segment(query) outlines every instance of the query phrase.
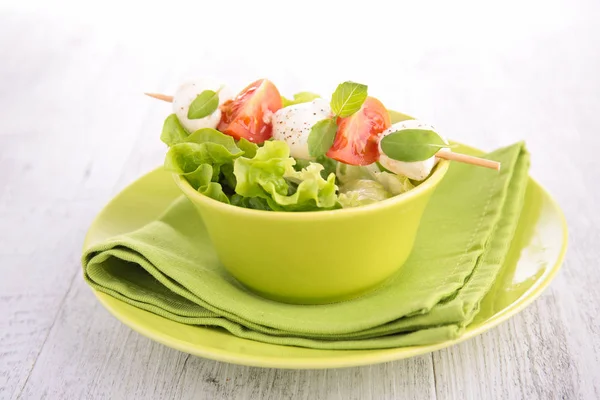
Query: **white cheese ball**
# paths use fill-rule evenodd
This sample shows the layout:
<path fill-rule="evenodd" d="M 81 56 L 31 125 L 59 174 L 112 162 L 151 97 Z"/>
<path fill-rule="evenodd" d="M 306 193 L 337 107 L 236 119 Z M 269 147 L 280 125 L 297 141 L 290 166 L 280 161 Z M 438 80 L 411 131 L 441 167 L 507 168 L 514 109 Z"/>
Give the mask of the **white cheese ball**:
<path fill-rule="evenodd" d="M 419 129 L 436 131 L 431 125 L 430 125 L 417 120 L 406 120 L 394 124 L 383 133 L 380 138 L 379 147 L 380 156 L 379 163 L 388 170 L 397 174 L 405 176 L 413 180 L 421 181 L 427 178 L 436 164 L 438 160 L 435 156 L 423 161 L 413 162 L 404 162 L 395 160 L 388 157 L 381 149 L 381 139 L 391 133 L 405 129 Z"/>
<path fill-rule="evenodd" d="M 205 79 L 186 82 L 180 86 L 173 96 L 173 111 L 177 116 L 184 128 L 190 133 L 192 133 L 199 129 L 206 128 L 211 128 L 215 129 L 219 123 L 221 118 L 221 110 L 218 108 L 211 114 L 203 118 L 197 119 L 187 119 L 188 111 L 191 104 L 199 94 L 206 90 L 218 91 L 219 99 L 219 106 L 228 100 L 232 98 L 232 94 L 230 90 L 216 81 Z"/>
<path fill-rule="evenodd" d="M 273 138 L 287 143 L 290 149 L 291 156 L 300 159 L 313 160 L 309 153 L 308 146 L 308 139 L 312 126 L 320 121 L 331 117 L 331 110 L 328 102 L 322 99 L 316 99 L 311 102 L 303 103 L 289 106 L 281 109 L 274 113 L 272 118 L 273 130 Z"/>

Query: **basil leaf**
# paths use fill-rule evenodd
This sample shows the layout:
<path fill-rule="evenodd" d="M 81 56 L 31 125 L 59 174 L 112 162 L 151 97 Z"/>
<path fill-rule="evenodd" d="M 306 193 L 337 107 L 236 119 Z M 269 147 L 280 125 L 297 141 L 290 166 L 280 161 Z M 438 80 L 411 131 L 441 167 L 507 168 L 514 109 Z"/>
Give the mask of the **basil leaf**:
<path fill-rule="evenodd" d="M 170 114 L 165 120 L 163 126 L 162 132 L 160 138 L 163 142 L 169 146 L 170 146 L 187 141 L 188 134 L 181 124 L 179 120 L 175 114 Z"/>
<path fill-rule="evenodd" d="M 190 105 L 187 116 L 190 119 L 198 119 L 203 118 L 211 114 L 218 108 L 219 102 L 219 97 L 217 92 L 210 90 L 205 90 L 196 97 Z"/>
<path fill-rule="evenodd" d="M 310 92 L 300 92 L 296 94 L 295 93 L 292 101 L 292 99 L 288 99 L 282 96 L 282 99 L 283 107 L 286 107 L 292 105 L 310 102 L 316 99 L 322 97 L 318 95 Z"/>
<path fill-rule="evenodd" d="M 313 157 L 318 157 L 326 154 L 332 145 L 333 144 L 338 127 L 334 119 L 325 119 L 318 122 L 312 127 L 307 140 L 309 154 Z"/>
<path fill-rule="evenodd" d="M 405 162 L 413 162 L 426 160 L 436 154 L 440 149 L 448 146 L 440 136 L 435 131 L 420 129 L 404 129 L 392 133 L 384 137 L 381 141 L 381 148 L 384 154 L 392 159 Z"/>
<path fill-rule="evenodd" d="M 339 84 L 332 96 L 331 103 L 331 108 L 334 114 L 340 117 L 347 117 L 353 114 L 359 110 L 367 97 L 367 86 L 365 85 L 349 81 Z"/>
<path fill-rule="evenodd" d="M 238 194 L 234 194 L 231 198 L 231 204 L 237 206 L 246 208 L 270 211 L 272 210 L 267 201 L 268 200 L 258 197 L 245 197 Z"/>

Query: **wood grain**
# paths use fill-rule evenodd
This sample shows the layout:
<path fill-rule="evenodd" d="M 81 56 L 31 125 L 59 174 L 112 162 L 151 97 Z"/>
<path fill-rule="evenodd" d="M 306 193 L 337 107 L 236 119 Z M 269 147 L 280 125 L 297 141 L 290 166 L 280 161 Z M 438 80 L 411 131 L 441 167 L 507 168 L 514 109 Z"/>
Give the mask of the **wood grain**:
<path fill-rule="evenodd" d="M 595 156 L 600 145 L 600 27 L 594 18 L 600 11 L 598 2 L 578 1 L 478 3 L 474 1 L 436 2 L 439 15 L 424 6 L 406 5 L 405 13 L 415 17 L 398 24 L 398 15 L 379 12 L 384 3 L 373 0 L 356 15 L 367 30 L 390 40 L 369 44 L 370 54 L 385 54 L 378 63 L 363 55 L 332 67 L 330 46 L 319 46 L 326 31 L 290 31 L 290 20 L 324 27 L 331 26 L 327 16 L 336 15 L 335 5 L 320 1 L 318 13 L 308 1 L 291 15 L 254 28 L 253 37 L 271 37 L 271 57 L 257 57 L 256 47 L 241 47 L 226 52 L 222 40 L 241 37 L 238 29 L 255 10 L 256 2 L 213 4 L 214 15 L 228 15 L 228 31 L 210 19 L 203 26 L 219 32 L 222 41 L 196 43 L 198 6 L 189 1 L 176 8 L 146 4 L 142 19 L 136 6 L 109 1 L 102 5 L 42 4 L 3 4 L 0 8 L 0 313 L 0 399 L 398 399 L 600 399 L 600 269 L 598 265 L 600 236 L 600 167 Z M 524 138 L 533 156 L 532 173 L 556 198 L 565 212 L 570 226 L 570 246 L 562 272 L 540 299 L 520 314 L 490 332 L 452 348 L 416 358 L 372 366 L 335 370 L 293 371 L 244 367 L 193 357 L 155 343 L 121 325 L 99 305 L 80 276 L 79 256 L 84 233 L 95 215 L 117 191 L 162 162 L 164 149 L 157 136 L 169 106 L 143 97 L 145 91 L 172 93 L 184 76 L 218 76 L 238 87 L 258 76 L 269 76 L 286 95 L 304 89 L 328 94 L 341 78 L 369 82 L 369 89 L 392 108 L 425 118 L 452 138 L 489 150 Z M 336 54 L 356 54 L 357 44 L 364 43 L 363 30 L 348 31 Z M 177 21 L 172 30 L 157 32 L 152 28 L 165 21 Z M 264 11 L 276 3 L 264 2 L 259 8 Z M 436 27 L 423 32 L 424 21 Z M 288 32 L 280 37 L 271 33 Z"/>

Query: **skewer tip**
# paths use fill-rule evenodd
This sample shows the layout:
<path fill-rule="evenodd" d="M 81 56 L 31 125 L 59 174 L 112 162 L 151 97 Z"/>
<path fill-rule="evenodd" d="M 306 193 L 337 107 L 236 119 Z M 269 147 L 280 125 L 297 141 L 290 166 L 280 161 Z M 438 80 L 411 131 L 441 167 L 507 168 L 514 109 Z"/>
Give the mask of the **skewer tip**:
<path fill-rule="evenodd" d="M 164 94 L 155 93 L 151 93 L 145 92 L 144 94 L 150 97 L 161 100 L 167 102 L 173 102 L 173 96 L 164 95 Z"/>

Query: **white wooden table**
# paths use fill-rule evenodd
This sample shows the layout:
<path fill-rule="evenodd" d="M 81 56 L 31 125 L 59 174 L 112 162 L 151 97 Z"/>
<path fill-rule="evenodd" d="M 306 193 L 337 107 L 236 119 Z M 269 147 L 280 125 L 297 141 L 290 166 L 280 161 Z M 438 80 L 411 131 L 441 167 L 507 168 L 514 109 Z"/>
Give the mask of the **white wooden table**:
<path fill-rule="evenodd" d="M 129 3 L 7 2 L 0 4 L 0 398 L 49 399 L 149 399 L 178 398 L 225 399 L 394 399 L 467 398 L 480 399 L 600 399 L 600 211 L 600 164 L 600 31 L 598 2 L 580 0 L 428 3 L 421 6 L 397 3 L 393 11 L 381 0 L 364 3 L 309 2 L 287 3 L 245 2 Z M 170 106 L 141 96 L 144 91 L 172 92 L 182 78 L 192 76 L 217 75 L 237 88 L 258 77 L 270 77 L 286 95 L 302 89 L 330 93 L 337 83 L 347 79 L 368 83 L 370 92 L 389 106 L 431 121 L 450 137 L 488 150 L 525 138 L 533 155 L 532 174 L 560 201 L 570 225 L 570 244 L 564 268 L 548 290 L 524 312 L 486 334 L 455 347 L 411 359 L 373 366 L 338 370 L 302 371 L 251 368 L 197 358 L 159 345 L 125 327 L 101 307 L 82 279 L 79 260 L 84 232 L 101 207 L 122 188 L 162 162 L 165 149 L 157 137 Z"/>

